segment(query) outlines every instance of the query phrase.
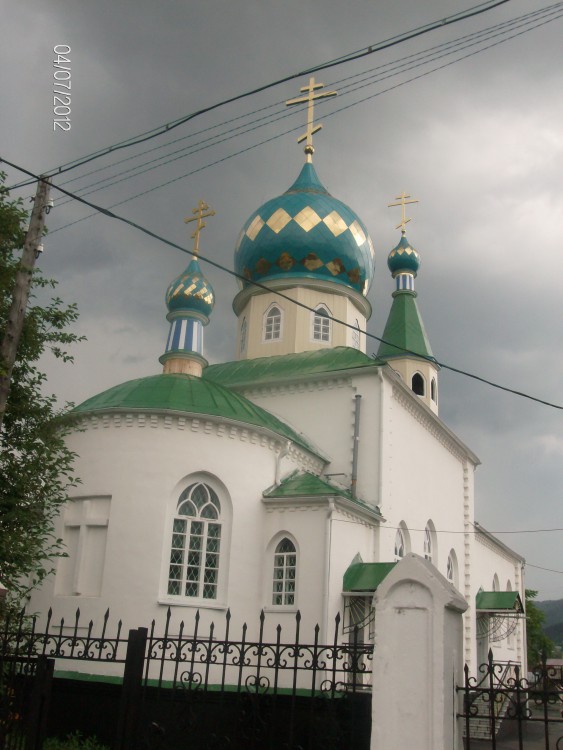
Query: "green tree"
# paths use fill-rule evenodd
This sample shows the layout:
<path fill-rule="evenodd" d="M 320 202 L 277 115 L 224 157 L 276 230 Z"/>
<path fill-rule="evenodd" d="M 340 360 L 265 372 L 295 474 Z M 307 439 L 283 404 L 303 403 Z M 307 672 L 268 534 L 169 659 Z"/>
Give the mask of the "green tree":
<path fill-rule="evenodd" d="M 72 361 L 67 347 L 81 338 L 68 329 L 78 317 L 76 305 L 66 305 L 51 292 L 57 284 L 36 270 L 33 274 L 32 291 L 12 376 L 6 412 L 0 433 L 0 580 L 7 589 L 12 604 L 22 603 L 27 591 L 39 584 L 52 569 L 55 558 L 64 553 L 62 542 L 53 535 L 53 521 L 67 497 L 68 489 L 78 482 L 73 473 L 74 454 L 66 447 L 65 440 L 72 423 L 65 415 L 68 405 L 63 409 L 57 407 L 56 396 L 45 394 L 46 376 L 38 368 L 38 361 L 47 351 L 64 361 Z M 4 185 L 5 175 L 0 172 L 0 342 L 4 332 L 28 217 L 20 200 L 12 200 Z M 45 304 L 38 304 L 38 295 L 47 300 Z"/>
<path fill-rule="evenodd" d="M 552 654 L 554 643 L 543 633 L 543 624 L 545 619 L 545 615 L 537 606 L 533 600 L 537 597 L 538 593 L 536 590 L 526 589 L 525 594 L 526 625 L 527 633 L 527 646 L 528 664 L 531 669 L 540 662 L 544 651 L 548 657 Z"/>

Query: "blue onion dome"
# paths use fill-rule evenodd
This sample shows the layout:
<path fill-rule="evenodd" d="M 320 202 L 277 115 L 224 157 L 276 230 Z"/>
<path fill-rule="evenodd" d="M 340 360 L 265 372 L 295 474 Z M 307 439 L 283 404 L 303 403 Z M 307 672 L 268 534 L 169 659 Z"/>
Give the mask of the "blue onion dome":
<path fill-rule="evenodd" d="M 197 312 L 209 318 L 213 310 L 215 299 L 213 288 L 202 272 L 197 259 L 194 257 L 184 272 L 169 285 L 166 294 L 166 302 L 169 312 Z"/>
<path fill-rule="evenodd" d="M 393 277 L 400 272 L 411 273 L 416 277 L 421 261 L 419 253 L 412 247 L 403 233 L 399 242 L 393 250 L 389 254 L 387 263 Z"/>
<path fill-rule="evenodd" d="M 312 164 L 305 163 L 296 181 L 285 193 L 264 203 L 248 220 L 241 231 L 235 252 L 235 271 L 247 280 L 263 282 L 275 279 L 320 279 L 332 281 L 366 295 L 374 275 L 374 248 L 365 225 L 349 207 L 329 194 L 320 181 Z"/>

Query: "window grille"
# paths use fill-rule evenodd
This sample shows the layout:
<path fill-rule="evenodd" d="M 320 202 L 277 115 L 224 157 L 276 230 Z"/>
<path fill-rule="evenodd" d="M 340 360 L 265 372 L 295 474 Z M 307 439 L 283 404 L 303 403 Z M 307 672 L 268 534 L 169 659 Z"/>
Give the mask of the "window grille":
<path fill-rule="evenodd" d="M 272 605 L 295 605 L 297 555 L 295 545 L 287 538 L 283 538 L 275 549 L 274 560 L 273 586 Z"/>
<path fill-rule="evenodd" d="M 197 597 L 207 599 L 217 599 L 217 594 L 221 537 L 220 501 L 212 488 L 202 483 L 195 483 L 186 488 L 180 496 L 173 524 L 167 594 L 174 596 Z"/>

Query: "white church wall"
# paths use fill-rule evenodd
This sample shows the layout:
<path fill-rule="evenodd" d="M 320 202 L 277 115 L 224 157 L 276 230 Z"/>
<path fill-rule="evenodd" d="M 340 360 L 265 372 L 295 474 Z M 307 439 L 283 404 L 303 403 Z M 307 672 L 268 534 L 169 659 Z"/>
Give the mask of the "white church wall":
<path fill-rule="evenodd" d="M 448 438 L 432 415 L 414 400 L 410 393 L 405 393 L 396 385 L 386 382 L 385 398 L 383 450 L 384 454 L 381 511 L 387 522 L 381 526 L 381 560 L 393 561 L 396 530 L 404 521 L 410 538 L 410 551 L 429 558 L 442 574 L 446 576 L 448 556 L 453 548 L 461 571 L 464 559 L 464 516 L 468 499 L 472 507 L 473 497 L 466 497 L 464 458 L 458 446 Z M 429 526 L 431 549 L 425 549 L 425 529 Z"/>
<path fill-rule="evenodd" d="M 474 551 L 472 571 L 473 589 L 469 612 L 472 612 L 475 619 L 475 598 L 480 589 L 484 591 L 518 591 L 523 605 L 525 601 L 525 594 L 522 570 L 522 559 L 517 555 L 512 553 L 502 544 L 495 544 L 494 540 L 477 531 L 474 537 Z M 484 627 L 476 627 L 476 651 L 479 663 L 484 660 L 490 647 L 494 660 L 517 662 L 525 666 L 526 653 L 524 620 L 520 618 L 513 633 L 503 637 L 509 623 L 508 620 L 499 623 L 491 638 L 483 635 Z"/>
<path fill-rule="evenodd" d="M 360 376 L 343 378 L 333 374 L 326 377 L 259 389 L 246 389 L 243 394 L 255 403 L 286 420 L 296 429 L 303 431 L 330 460 L 327 472 L 333 483 L 349 489 L 351 485 L 352 471 L 354 426 L 356 404 L 355 395 L 361 395 L 357 496 L 369 504 L 378 505 L 379 469 L 379 411 L 380 405 L 378 372 L 374 369 Z"/>
<path fill-rule="evenodd" d="M 190 619 L 195 608 L 201 608 L 202 628 L 215 618 L 222 620 L 227 607 L 231 607 L 234 627 L 239 627 L 245 619 L 255 630 L 263 603 L 264 533 L 265 511 L 262 505 L 262 490 L 274 483 L 277 459 L 281 444 L 251 431 L 243 439 L 242 432 L 226 429 L 217 434 L 217 423 L 209 421 L 196 427 L 186 419 L 180 428 L 177 421 L 141 416 L 100 419 L 72 437 L 71 448 L 88 459 L 77 461 L 77 475 L 81 477 L 80 499 L 105 497 L 109 507 L 105 560 L 101 589 L 98 596 L 60 595 L 60 582 L 52 578 L 31 598 L 30 609 L 44 614 L 51 605 L 56 618 L 64 617 L 66 622 L 73 622 L 75 609 L 79 607 L 84 621 L 93 620 L 97 628 L 108 606 L 113 620 L 122 619 L 124 628 L 148 626 L 154 617 L 163 622 L 168 605 L 172 606 L 172 623 L 175 628 L 183 617 Z M 171 521 L 179 493 L 191 479 L 206 481 L 219 495 L 225 520 L 220 562 L 220 582 L 217 600 L 181 599 L 166 594 L 166 580 L 170 557 Z M 64 534 L 62 517 L 56 533 Z M 289 468 L 292 458 L 288 455 L 284 460 Z M 72 558 L 62 562 L 62 567 L 72 562 Z"/>

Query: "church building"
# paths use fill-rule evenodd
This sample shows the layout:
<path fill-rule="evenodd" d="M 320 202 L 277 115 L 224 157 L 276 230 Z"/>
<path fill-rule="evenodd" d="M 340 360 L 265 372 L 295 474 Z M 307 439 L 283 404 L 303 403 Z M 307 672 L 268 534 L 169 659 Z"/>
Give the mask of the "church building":
<path fill-rule="evenodd" d="M 215 294 L 198 261 L 204 219 L 214 214 L 202 200 L 194 211 L 194 247 L 189 266 L 167 287 L 166 298 L 170 328 L 160 361 L 163 371 L 117 385 L 75 407 L 80 427 L 69 437 L 81 483 L 59 518 L 57 532 L 67 545 L 68 557 L 60 559 L 56 574 L 32 595 L 30 609 L 72 621 L 78 606 L 82 617 L 100 624 L 107 609 L 128 628 L 163 621 L 170 607 L 172 629 L 199 610 L 203 628 L 230 609 L 234 626 L 247 621 L 251 629 L 262 610 L 270 633 L 279 624 L 292 630 L 298 610 L 304 634 L 319 624 L 321 643 L 332 640 L 337 613 L 343 618 L 343 640 L 356 624 L 367 642 L 372 636 L 372 593 L 398 561 L 410 551 L 428 559 L 470 605 L 464 616 L 464 658 L 473 671 L 492 646 L 495 659 L 526 664 L 523 559 L 474 521 L 474 474 L 480 460 L 439 418 L 440 368 L 434 357 L 417 302 L 415 284 L 421 257 L 406 237 L 406 207 L 412 200 L 403 193 L 396 204 L 402 211 L 400 240 L 387 257 L 392 302 L 376 356 L 367 355 L 366 326 L 372 312 L 368 294 L 375 270 L 375 251 L 366 225 L 350 206 L 330 194 L 313 166 L 313 103 L 323 93 L 312 78 L 298 102 L 307 102 L 309 116 L 305 142 L 305 162 L 291 187 L 252 212 L 236 242 L 234 267 L 241 283 L 232 303 L 236 319 L 236 360 L 208 365 L 202 335 L 212 316 Z"/>

